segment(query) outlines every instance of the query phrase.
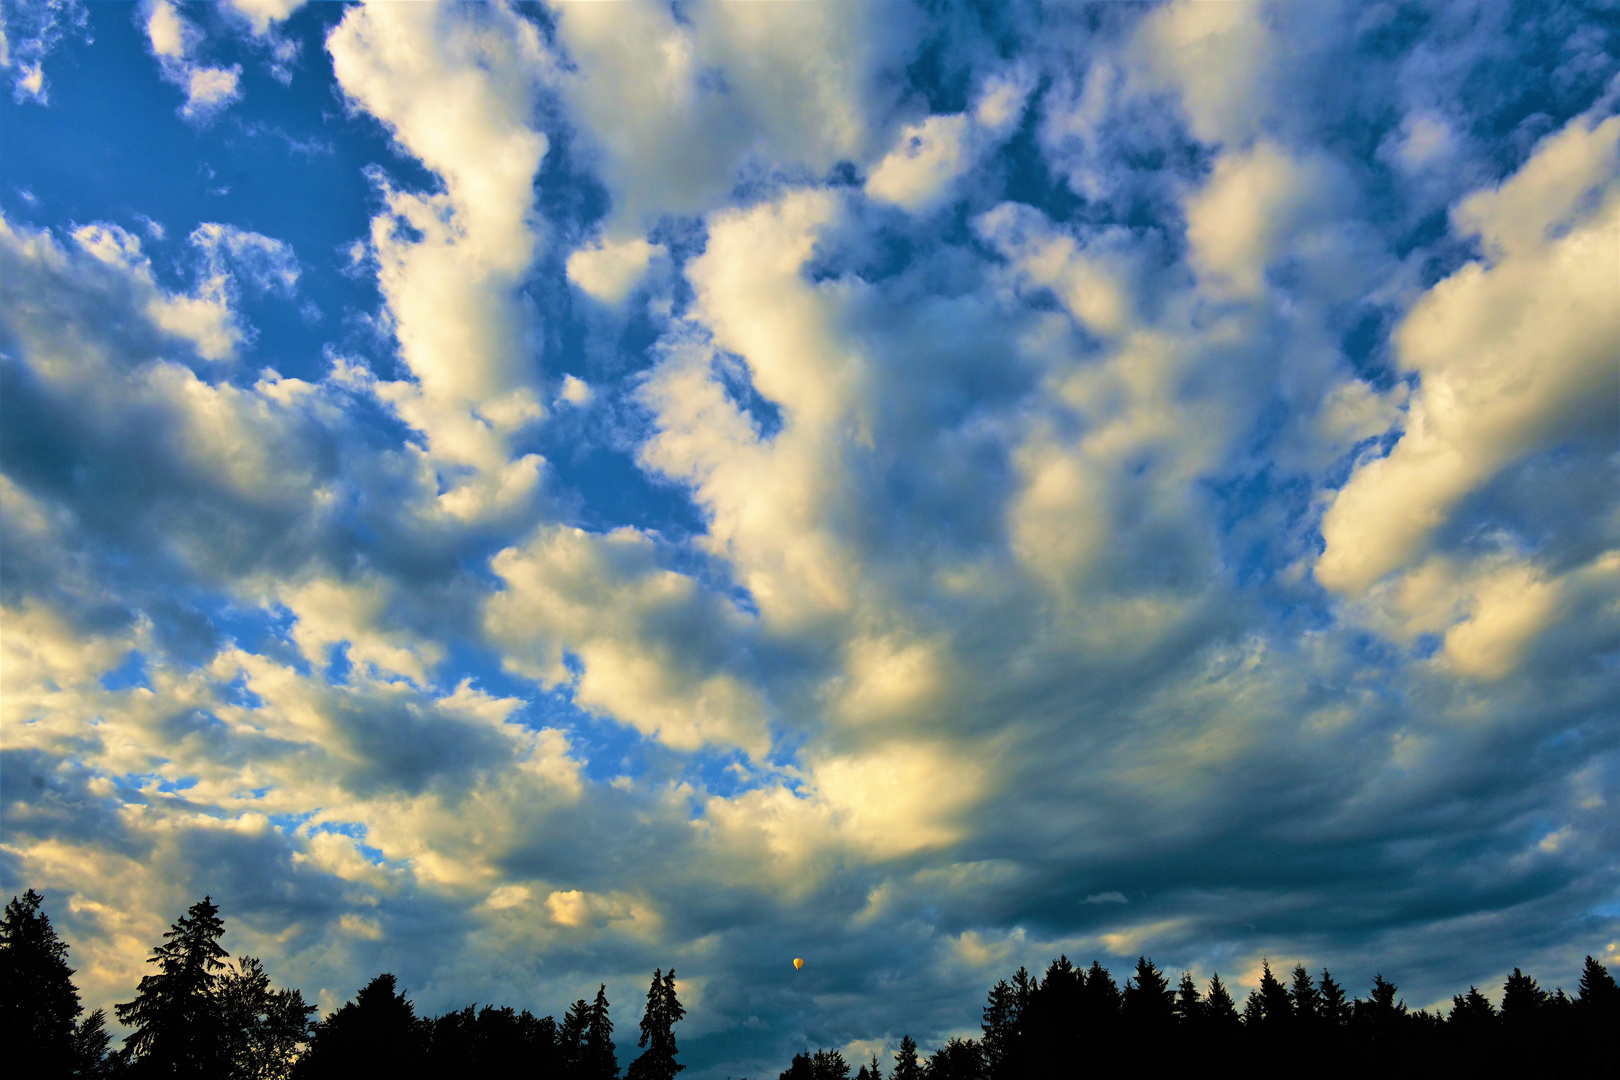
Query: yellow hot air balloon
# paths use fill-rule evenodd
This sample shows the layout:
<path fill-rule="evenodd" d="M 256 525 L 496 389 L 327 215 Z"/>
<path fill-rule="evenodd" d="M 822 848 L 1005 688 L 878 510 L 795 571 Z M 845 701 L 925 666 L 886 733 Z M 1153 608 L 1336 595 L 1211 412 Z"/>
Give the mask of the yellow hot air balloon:
<path fill-rule="evenodd" d="M 802 969 L 804 962 L 802 958 L 794 958 L 793 963 L 796 970 Z"/>

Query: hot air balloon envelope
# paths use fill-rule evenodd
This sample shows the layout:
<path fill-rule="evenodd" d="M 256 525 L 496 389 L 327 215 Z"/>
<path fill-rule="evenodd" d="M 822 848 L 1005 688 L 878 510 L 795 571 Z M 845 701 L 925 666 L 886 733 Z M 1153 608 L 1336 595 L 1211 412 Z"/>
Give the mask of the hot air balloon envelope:
<path fill-rule="evenodd" d="M 793 963 L 796 970 L 802 969 L 804 962 L 802 958 L 794 958 Z"/>

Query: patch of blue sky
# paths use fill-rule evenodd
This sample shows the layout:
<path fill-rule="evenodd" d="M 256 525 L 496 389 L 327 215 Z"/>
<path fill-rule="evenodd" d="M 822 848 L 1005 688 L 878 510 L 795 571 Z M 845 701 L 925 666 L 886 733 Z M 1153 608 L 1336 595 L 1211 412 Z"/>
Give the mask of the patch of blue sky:
<path fill-rule="evenodd" d="M 101 676 L 99 682 L 103 689 L 110 691 L 117 691 L 135 688 L 151 689 L 146 670 L 146 657 L 140 650 L 131 650 L 118 665 Z"/>

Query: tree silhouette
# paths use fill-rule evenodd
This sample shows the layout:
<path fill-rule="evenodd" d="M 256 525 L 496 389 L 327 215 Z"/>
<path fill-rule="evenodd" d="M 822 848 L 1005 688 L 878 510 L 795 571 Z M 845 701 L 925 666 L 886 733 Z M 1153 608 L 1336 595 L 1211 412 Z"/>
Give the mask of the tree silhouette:
<path fill-rule="evenodd" d="M 671 968 L 666 977 L 660 970 L 656 970 L 649 988 L 646 1009 L 640 1026 L 641 1034 L 638 1045 L 646 1049 L 630 1066 L 626 1074 L 627 1080 L 671 1080 L 685 1067 L 675 1061 L 677 1050 L 673 1026 L 686 1015 L 676 996 L 674 972 Z"/>
<path fill-rule="evenodd" d="M 583 1052 L 579 1074 L 582 1080 L 617 1080 L 619 1072 L 612 1036 L 613 1024 L 609 1015 L 609 1004 L 602 983 L 588 1012 Z"/>
<path fill-rule="evenodd" d="M 1290 1027 L 1295 1017 L 1293 1001 L 1288 992 L 1275 977 L 1269 966 L 1269 960 L 1263 959 L 1263 972 L 1258 990 L 1261 1022 L 1274 1032 L 1279 1032 Z"/>
<path fill-rule="evenodd" d="M 918 1047 L 910 1035 L 904 1035 L 895 1057 L 895 1067 L 890 1080 L 922 1080 L 923 1070 L 918 1058 Z"/>
<path fill-rule="evenodd" d="M 1122 996 L 1121 1015 L 1126 1028 L 1134 1038 L 1147 1039 L 1162 1037 L 1171 1031 L 1176 1019 L 1174 995 L 1164 974 L 1144 955 L 1139 960 L 1133 976 L 1128 979 Z"/>
<path fill-rule="evenodd" d="M 17 1065 L 26 1066 L 33 1075 L 44 1077 L 68 1076 L 80 1062 L 75 1050 L 79 1029 L 74 1020 L 83 1010 L 65 958 L 69 948 L 58 936 L 42 909 L 43 897 L 31 888 L 9 902 L 0 921 L 0 1028 L 6 1032 L 9 1058 Z"/>
<path fill-rule="evenodd" d="M 1322 1019 L 1322 997 L 1307 971 L 1302 964 L 1296 964 L 1292 973 L 1289 993 L 1292 1003 L 1294 1016 L 1301 1028 L 1310 1031 L 1314 1030 Z"/>
<path fill-rule="evenodd" d="M 952 1038 L 931 1055 L 926 1066 L 925 1074 L 928 1080 L 981 1080 L 986 1075 L 984 1058 L 978 1042 L 972 1039 Z"/>
<path fill-rule="evenodd" d="M 382 1076 L 394 1080 L 424 1076 L 429 1028 L 416 1017 L 413 1005 L 397 990 L 395 976 L 387 972 L 374 978 L 359 993 L 314 1028 L 307 1053 L 299 1060 L 292 1075 L 299 1080 L 341 1080 L 364 1075 Z"/>
<path fill-rule="evenodd" d="M 305 1003 L 300 990 L 273 990 L 259 959 L 243 955 L 217 980 L 216 995 L 223 1037 L 226 1043 L 224 1058 L 230 1062 L 231 1076 L 243 1080 L 280 1080 L 288 1075 L 309 1037 L 310 1017 L 316 1008 Z"/>
<path fill-rule="evenodd" d="M 1027 971 L 1021 966 L 1010 985 L 1006 980 L 998 981 L 991 990 L 983 1014 L 981 1029 L 983 1033 L 981 1047 L 988 1075 L 996 1080 L 1019 1077 L 1024 1074 L 1022 1039 L 1023 1019 L 1029 1000 L 1029 979 Z"/>
<path fill-rule="evenodd" d="M 1176 1022 L 1189 1030 L 1202 1027 L 1204 1020 L 1204 1004 L 1190 971 L 1184 971 L 1180 979 L 1175 997 L 1174 1008 Z"/>
<path fill-rule="evenodd" d="M 1352 1013 L 1352 1008 L 1342 987 L 1332 976 L 1328 970 L 1324 967 L 1319 984 L 1319 1008 L 1321 1021 L 1326 1026 L 1333 1029 L 1341 1028 L 1349 1023 Z"/>
<path fill-rule="evenodd" d="M 585 1037 L 590 1021 L 591 1005 L 583 999 L 578 999 L 568 1008 L 559 1035 L 559 1051 L 566 1072 L 571 1076 L 578 1075 L 583 1067 L 585 1056 Z"/>
<path fill-rule="evenodd" d="M 1235 1004 L 1228 990 L 1220 978 L 1219 973 L 1214 972 L 1208 985 L 1204 1008 L 1204 1013 L 1213 1029 L 1230 1031 L 1237 1026 L 1239 1019 Z"/>
<path fill-rule="evenodd" d="M 125 1040 L 124 1053 L 141 1071 L 181 1078 L 209 1080 L 228 1074 L 230 1049 L 213 994 L 227 954 L 218 942 L 225 929 L 212 898 L 206 895 L 172 925 L 163 944 L 155 947 L 148 962 L 158 966 L 158 972 L 142 977 L 134 1000 L 115 1006 L 119 1020 L 133 1029 Z"/>

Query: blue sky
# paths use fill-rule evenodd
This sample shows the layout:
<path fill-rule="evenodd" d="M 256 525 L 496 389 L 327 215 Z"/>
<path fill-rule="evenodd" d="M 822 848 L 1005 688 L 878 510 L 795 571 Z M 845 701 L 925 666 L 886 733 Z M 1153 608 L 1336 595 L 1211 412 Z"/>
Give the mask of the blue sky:
<path fill-rule="evenodd" d="M 92 1007 L 127 998 L 164 927 L 205 891 L 221 902 L 233 947 L 330 1009 L 387 969 L 429 1013 L 490 1000 L 555 1013 L 605 980 L 629 1034 L 647 977 L 673 963 L 688 1012 L 680 1042 L 696 1079 L 777 1069 L 807 1043 L 864 1053 L 974 1029 L 988 984 L 1061 953 L 1253 983 L 1261 963 L 1325 965 L 1358 989 L 1380 971 L 1417 1007 L 1522 967 L 1567 986 L 1585 954 L 1620 963 L 1620 510 L 1614 460 L 1620 425 L 1620 18 L 1612 4 L 1415 3 L 1004 5 L 345 5 L 256 0 L 207 5 L 5 4 L 0 176 L 0 600 L 4 606 L 3 887 L 42 889 Z"/>

